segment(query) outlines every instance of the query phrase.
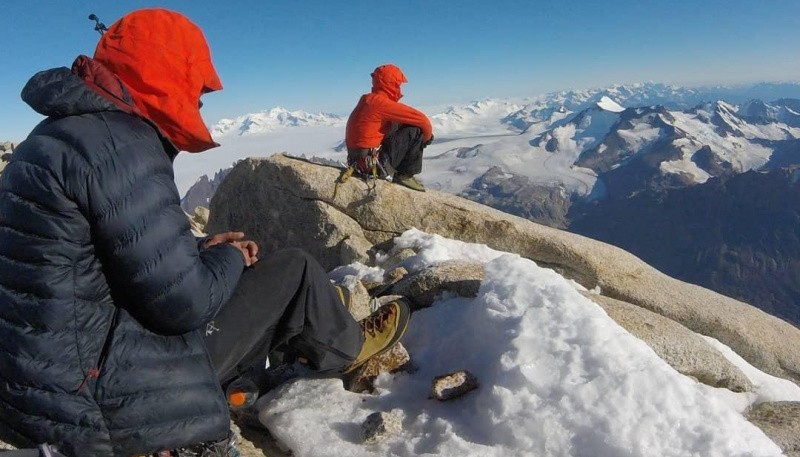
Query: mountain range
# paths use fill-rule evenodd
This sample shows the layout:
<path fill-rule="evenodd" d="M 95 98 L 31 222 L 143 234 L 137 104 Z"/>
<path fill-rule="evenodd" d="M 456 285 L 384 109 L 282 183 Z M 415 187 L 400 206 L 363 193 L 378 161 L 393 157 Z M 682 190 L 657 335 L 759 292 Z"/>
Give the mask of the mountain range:
<path fill-rule="evenodd" d="M 209 128 L 213 136 L 222 136 L 230 134 L 244 135 L 266 133 L 285 127 L 336 125 L 342 123 L 347 120 L 334 114 L 326 113 L 309 113 L 301 110 L 291 111 L 281 107 L 276 107 L 269 110 L 248 114 L 232 119 L 222 119 Z"/>
<path fill-rule="evenodd" d="M 799 261 L 796 195 L 798 185 L 794 169 L 800 162 L 800 84 L 766 83 L 749 86 L 693 88 L 645 83 L 581 91 L 568 91 L 515 100 L 485 99 L 431 115 L 437 140 L 426 151 L 421 179 L 428 187 L 458 194 L 531 220 L 595 237 L 621 246 L 669 274 L 733 296 L 793 322 L 800 323 L 800 299 L 791 267 Z M 328 160 L 342 161 L 343 117 L 275 109 L 219 122 L 211 130 L 223 133 L 219 141 L 234 152 L 242 137 L 260 138 L 262 146 L 274 138 L 296 135 L 296 145 L 307 145 L 312 132 L 324 132 L 312 154 Z"/>

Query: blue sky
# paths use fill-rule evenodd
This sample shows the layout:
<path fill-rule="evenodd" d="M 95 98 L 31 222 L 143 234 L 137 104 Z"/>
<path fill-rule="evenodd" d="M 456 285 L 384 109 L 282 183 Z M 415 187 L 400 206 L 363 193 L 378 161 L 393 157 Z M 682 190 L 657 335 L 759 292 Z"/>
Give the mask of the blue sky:
<path fill-rule="evenodd" d="M 405 102 L 419 107 L 461 102 L 482 98 L 528 96 L 556 90 L 599 87 L 614 83 L 652 81 L 692 85 L 800 79 L 800 0 L 596 0 L 421 1 L 333 0 L 235 0 L 224 1 L 178 0 L 158 3 L 133 0 L 3 0 L 4 21 L 0 51 L 4 65 L 0 73 L 0 140 L 21 140 L 40 118 L 19 100 L 19 92 L 31 74 L 47 68 L 70 65 L 77 54 L 92 54 L 98 37 L 87 15 L 95 12 L 108 26 L 126 12 L 143 7 L 161 6 L 183 12 L 205 30 L 225 91 L 204 97 L 204 115 L 207 122 L 279 106 L 288 108 L 348 114 L 360 94 L 370 89 L 369 72 L 379 64 L 392 62 L 403 68 L 408 77 Z"/>

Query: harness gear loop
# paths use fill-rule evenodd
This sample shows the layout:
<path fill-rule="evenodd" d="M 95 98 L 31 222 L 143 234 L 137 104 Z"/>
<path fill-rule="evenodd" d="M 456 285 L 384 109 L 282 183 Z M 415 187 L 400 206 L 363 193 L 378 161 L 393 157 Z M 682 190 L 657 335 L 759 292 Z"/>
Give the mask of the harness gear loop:
<path fill-rule="evenodd" d="M 391 182 L 391 175 L 390 166 L 388 166 L 381 161 L 380 154 L 381 145 L 376 147 L 362 150 L 362 156 L 351 162 L 347 168 L 343 170 L 335 184 L 333 196 L 334 201 L 338 193 L 339 185 L 348 181 L 354 173 L 365 179 L 367 186 L 367 195 L 377 193 L 377 179 L 384 178 Z"/>

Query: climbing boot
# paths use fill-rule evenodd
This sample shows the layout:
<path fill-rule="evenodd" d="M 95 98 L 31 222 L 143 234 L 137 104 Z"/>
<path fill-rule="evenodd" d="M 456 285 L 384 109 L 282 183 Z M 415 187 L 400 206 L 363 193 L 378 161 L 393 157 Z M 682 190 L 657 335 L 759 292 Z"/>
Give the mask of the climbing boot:
<path fill-rule="evenodd" d="M 426 190 L 423 184 L 414 177 L 412 176 L 400 174 L 396 174 L 392 181 L 398 184 L 417 191 L 424 192 Z"/>
<path fill-rule="evenodd" d="M 348 373 L 363 365 L 371 358 L 387 352 L 401 339 L 407 328 L 411 313 L 405 300 L 399 299 L 383 305 L 367 317 L 359 322 L 364 336 L 364 342 L 360 352 L 351 365 L 344 369 L 344 373 Z"/>

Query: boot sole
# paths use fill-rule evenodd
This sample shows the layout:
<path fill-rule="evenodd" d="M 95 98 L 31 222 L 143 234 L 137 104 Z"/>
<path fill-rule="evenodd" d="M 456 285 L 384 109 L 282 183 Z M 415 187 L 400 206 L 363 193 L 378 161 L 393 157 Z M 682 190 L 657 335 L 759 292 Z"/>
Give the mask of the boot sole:
<path fill-rule="evenodd" d="M 420 192 L 425 192 L 426 190 L 424 187 L 422 188 L 413 187 L 409 185 L 405 184 L 401 182 L 396 182 L 396 184 L 409 189 Z"/>

